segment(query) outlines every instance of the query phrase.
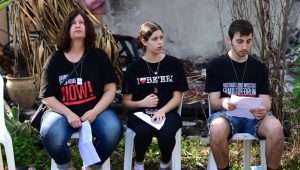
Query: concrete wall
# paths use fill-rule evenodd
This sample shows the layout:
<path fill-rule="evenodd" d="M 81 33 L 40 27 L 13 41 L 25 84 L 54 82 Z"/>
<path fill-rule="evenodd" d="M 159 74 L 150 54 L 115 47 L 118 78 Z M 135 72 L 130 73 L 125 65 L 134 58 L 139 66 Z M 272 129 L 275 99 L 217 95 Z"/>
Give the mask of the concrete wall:
<path fill-rule="evenodd" d="M 148 20 L 154 21 L 160 24 L 163 28 L 166 34 L 167 49 L 169 53 L 180 58 L 203 56 L 211 56 L 220 53 L 224 44 L 223 36 L 220 27 L 226 28 L 231 21 L 230 12 L 227 3 L 222 3 L 222 10 L 218 12 L 216 0 L 109 0 L 109 13 L 104 18 L 105 22 L 114 33 L 130 35 L 136 37 L 139 25 Z M 222 17 L 223 21 L 220 26 L 220 17 Z"/>
<path fill-rule="evenodd" d="M 105 22 L 114 33 L 130 35 L 136 37 L 139 25 L 148 20 L 152 20 L 160 24 L 163 28 L 166 34 L 166 39 L 167 49 L 169 53 L 180 58 L 193 57 L 200 62 L 206 57 L 216 55 L 222 53 L 225 48 L 224 39 L 227 34 L 228 27 L 232 19 L 230 6 L 233 0 L 151 0 L 108 0 L 109 12 L 104 18 Z M 298 18 L 299 14 L 298 9 L 293 15 L 294 20 L 292 23 L 299 25 L 300 22 Z M 256 18 L 255 13 L 250 11 L 255 8 L 247 6 L 249 12 L 250 18 Z M 255 44 L 252 52 L 257 53 L 259 45 Z M 278 9 L 280 4 L 278 3 L 272 7 Z M 293 5 L 299 6 L 300 1 Z M 277 10 L 276 9 L 273 15 L 276 15 Z M 275 28 L 274 33 L 279 30 Z M 244 0 L 250 2 L 253 0 Z M 256 23 L 252 24 L 256 27 Z"/>

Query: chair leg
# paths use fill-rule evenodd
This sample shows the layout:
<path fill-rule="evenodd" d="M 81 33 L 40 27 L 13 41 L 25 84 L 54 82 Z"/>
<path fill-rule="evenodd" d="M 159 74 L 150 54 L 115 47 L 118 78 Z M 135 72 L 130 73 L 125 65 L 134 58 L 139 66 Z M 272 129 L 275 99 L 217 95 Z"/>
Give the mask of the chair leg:
<path fill-rule="evenodd" d="M 244 149 L 244 156 L 243 158 L 244 168 L 242 169 L 247 170 L 251 170 L 250 159 L 251 161 L 251 141 L 249 140 L 245 140 L 243 141 Z"/>
<path fill-rule="evenodd" d="M 0 169 L 4 169 L 3 162 L 2 154 L 1 147 L 0 145 Z"/>
<path fill-rule="evenodd" d="M 209 149 L 208 162 L 207 166 L 207 170 L 217 170 L 217 166 L 212 152 L 211 149 Z"/>
<path fill-rule="evenodd" d="M 110 165 L 110 158 L 108 158 L 102 165 L 101 169 L 104 170 L 111 170 Z"/>
<path fill-rule="evenodd" d="M 133 131 L 129 128 L 127 128 L 125 134 L 125 146 L 124 163 L 124 170 L 131 170 L 132 168 L 133 149 L 134 143 L 135 132 Z"/>
<path fill-rule="evenodd" d="M 182 134 L 181 127 L 177 132 L 175 137 L 176 141 L 175 146 L 173 150 L 172 157 L 172 161 L 171 166 L 172 164 L 172 170 L 181 170 L 181 132 Z"/>
<path fill-rule="evenodd" d="M 262 170 L 267 170 L 266 157 L 266 151 L 265 147 L 266 141 L 264 140 L 260 140 L 260 154 L 261 162 Z"/>
<path fill-rule="evenodd" d="M 53 158 L 52 160 L 51 158 L 51 170 L 58 170 L 57 167 L 56 163 Z"/>
<path fill-rule="evenodd" d="M 5 134 L 4 146 L 7 162 L 8 166 L 8 170 L 14 170 L 16 169 L 15 166 L 14 154 L 13 149 L 12 140 L 10 135 L 8 131 L 6 129 L 4 136 Z"/>

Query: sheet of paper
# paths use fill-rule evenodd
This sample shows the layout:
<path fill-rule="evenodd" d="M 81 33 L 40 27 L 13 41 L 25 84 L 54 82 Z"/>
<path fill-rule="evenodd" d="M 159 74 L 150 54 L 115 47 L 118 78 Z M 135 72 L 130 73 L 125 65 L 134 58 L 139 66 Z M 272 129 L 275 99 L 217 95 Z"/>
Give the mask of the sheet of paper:
<path fill-rule="evenodd" d="M 99 157 L 93 144 L 93 138 L 90 123 L 87 121 L 86 121 L 82 123 L 82 126 L 79 131 L 79 144 L 78 144 L 80 155 L 82 159 L 83 162 L 83 166 L 86 167 L 90 165 L 94 164 L 101 161 L 101 160 Z"/>
<path fill-rule="evenodd" d="M 244 118 L 255 119 L 254 115 L 250 112 L 250 109 L 256 108 L 262 105 L 262 101 L 261 98 L 253 97 L 242 97 L 234 95 L 231 95 L 230 102 L 236 104 L 236 109 L 232 111 L 227 111 L 227 114 L 231 116 L 242 117 Z"/>
<path fill-rule="evenodd" d="M 165 121 L 165 119 L 161 122 L 160 123 L 156 123 L 152 121 L 150 116 L 142 112 L 135 112 L 134 115 L 135 115 L 139 118 L 155 128 L 159 130 L 160 130 L 163 125 L 164 125 Z"/>

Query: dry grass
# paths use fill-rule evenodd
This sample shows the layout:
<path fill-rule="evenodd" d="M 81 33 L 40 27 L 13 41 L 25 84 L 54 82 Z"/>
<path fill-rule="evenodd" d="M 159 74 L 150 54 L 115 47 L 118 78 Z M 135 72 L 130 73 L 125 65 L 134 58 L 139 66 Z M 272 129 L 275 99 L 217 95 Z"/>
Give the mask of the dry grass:
<path fill-rule="evenodd" d="M 40 77 L 41 77 L 42 67 L 50 54 L 56 49 L 56 36 L 57 36 L 64 19 L 71 10 L 80 8 L 86 12 L 95 25 L 101 26 L 97 34 L 96 48 L 97 47 L 104 49 L 110 58 L 114 67 L 120 78 L 121 72 L 119 68 L 118 54 L 119 51 L 111 32 L 107 28 L 106 26 L 86 9 L 82 9 L 76 1 L 72 0 L 46 0 L 48 1 L 40 0 L 33 1 L 25 0 L 17 0 L 12 2 L 10 13 L 10 19 L 12 23 L 12 36 L 15 58 L 14 74 L 17 76 L 25 75 L 30 76 L 37 75 L 37 87 L 39 87 Z M 20 65 L 25 62 L 25 67 L 23 70 Z"/>

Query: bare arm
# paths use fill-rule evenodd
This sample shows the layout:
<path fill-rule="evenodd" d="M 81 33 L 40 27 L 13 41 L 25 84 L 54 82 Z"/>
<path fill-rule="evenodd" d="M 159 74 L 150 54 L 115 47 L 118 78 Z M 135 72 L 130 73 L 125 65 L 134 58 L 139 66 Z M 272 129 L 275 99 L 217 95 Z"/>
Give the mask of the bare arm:
<path fill-rule="evenodd" d="M 147 96 L 143 99 L 142 100 L 134 101 L 132 99 L 132 94 L 125 94 L 123 97 L 123 103 L 126 107 L 130 109 L 134 109 L 138 108 L 147 107 L 151 108 L 152 107 L 156 107 L 158 103 L 158 98 L 155 94 L 151 94 Z"/>
<path fill-rule="evenodd" d="M 52 97 L 47 97 L 42 99 L 42 102 L 45 104 L 55 112 L 56 112 L 65 116 L 67 119 L 69 123 L 73 128 L 77 128 L 81 126 L 81 121 L 79 117 L 67 107 L 58 100 L 57 99 L 56 97 L 50 96 Z"/>
<path fill-rule="evenodd" d="M 222 98 L 220 96 L 220 92 L 213 92 L 209 93 L 209 98 L 211 106 L 214 109 L 221 109 L 223 108 L 227 110 L 233 110 L 237 107 L 234 104 L 229 102 L 230 97 L 229 99 L 228 97 Z M 259 99 L 260 97 L 262 100 L 262 106 L 258 108 L 252 109 L 249 111 L 253 113 L 256 118 L 260 120 L 261 119 L 266 115 L 269 110 L 270 112 L 271 106 L 271 97 L 268 95 L 259 95 Z"/>
<path fill-rule="evenodd" d="M 173 93 L 173 97 L 171 98 L 167 104 L 166 104 L 161 108 L 160 109 L 162 112 L 167 113 L 174 109 L 174 108 L 178 107 L 181 101 L 183 93 L 179 91 L 174 91 Z"/>
<path fill-rule="evenodd" d="M 173 93 L 173 97 L 169 100 L 167 104 L 166 104 L 156 112 L 155 111 L 153 118 L 152 116 L 152 121 L 157 122 L 155 123 L 159 123 L 165 119 L 165 117 L 166 113 L 170 112 L 172 110 L 178 106 L 179 106 L 179 105 L 181 101 L 182 96 L 182 92 L 178 91 L 174 91 Z"/>
<path fill-rule="evenodd" d="M 217 110 L 223 109 L 230 110 L 234 110 L 236 108 L 235 104 L 229 102 L 230 97 L 225 97 L 221 98 L 221 93 L 219 92 L 210 92 L 208 95 L 210 104 L 212 109 Z"/>
<path fill-rule="evenodd" d="M 262 100 L 263 105 L 266 109 L 268 111 L 272 110 L 271 109 L 271 105 L 272 103 L 271 96 L 269 95 L 259 95 L 259 98 L 263 99 Z"/>
<path fill-rule="evenodd" d="M 259 95 L 259 98 L 263 99 L 262 100 L 262 106 L 258 107 L 259 108 L 251 109 L 250 111 L 258 120 L 263 119 L 266 115 L 271 109 L 271 97 L 268 95 Z"/>
<path fill-rule="evenodd" d="M 104 93 L 99 101 L 95 106 L 93 109 L 93 110 L 99 114 L 100 113 L 104 111 L 113 101 L 115 97 L 116 91 L 116 84 L 114 83 L 109 83 L 104 86 Z"/>
<path fill-rule="evenodd" d="M 83 121 L 89 120 L 87 121 L 92 122 L 94 121 L 98 114 L 102 113 L 112 102 L 115 96 L 116 92 L 116 84 L 114 83 L 109 83 L 104 86 L 104 92 L 101 98 L 98 102 L 94 107 L 94 108 L 90 110 L 85 113 L 84 114 L 81 118 L 82 122 Z"/>
<path fill-rule="evenodd" d="M 123 104 L 127 107 L 132 109 L 144 107 L 150 107 L 148 108 L 155 107 L 156 107 L 158 103 L 158 99 L 156 95 L 152 94 L 151 94 L 147 96 L 143 99 L 138 101 L 133 101 L 132 98 L 132 94 L 125 94 L 123 98 Z M 169 112 L 175 108 L 180 104 L 182 96 L 182 92 L 178 91 L 174 91 L 172 97 L 167 104 L 166 104 L 156 112 L 155 112 L 153 117 L 151 118 L 154 120 L 158 122 L 159 122 L 164 119 L 165 115 L 165 114 Z"/>
<path fill-rule="evenodd" d="M 220 95 L 221 97 L 220 92 L 210 92 L 208 95 L 210 106 L 211 108 L 217 110 L 222 109 L 222 98 L 221 100 Z"/>

